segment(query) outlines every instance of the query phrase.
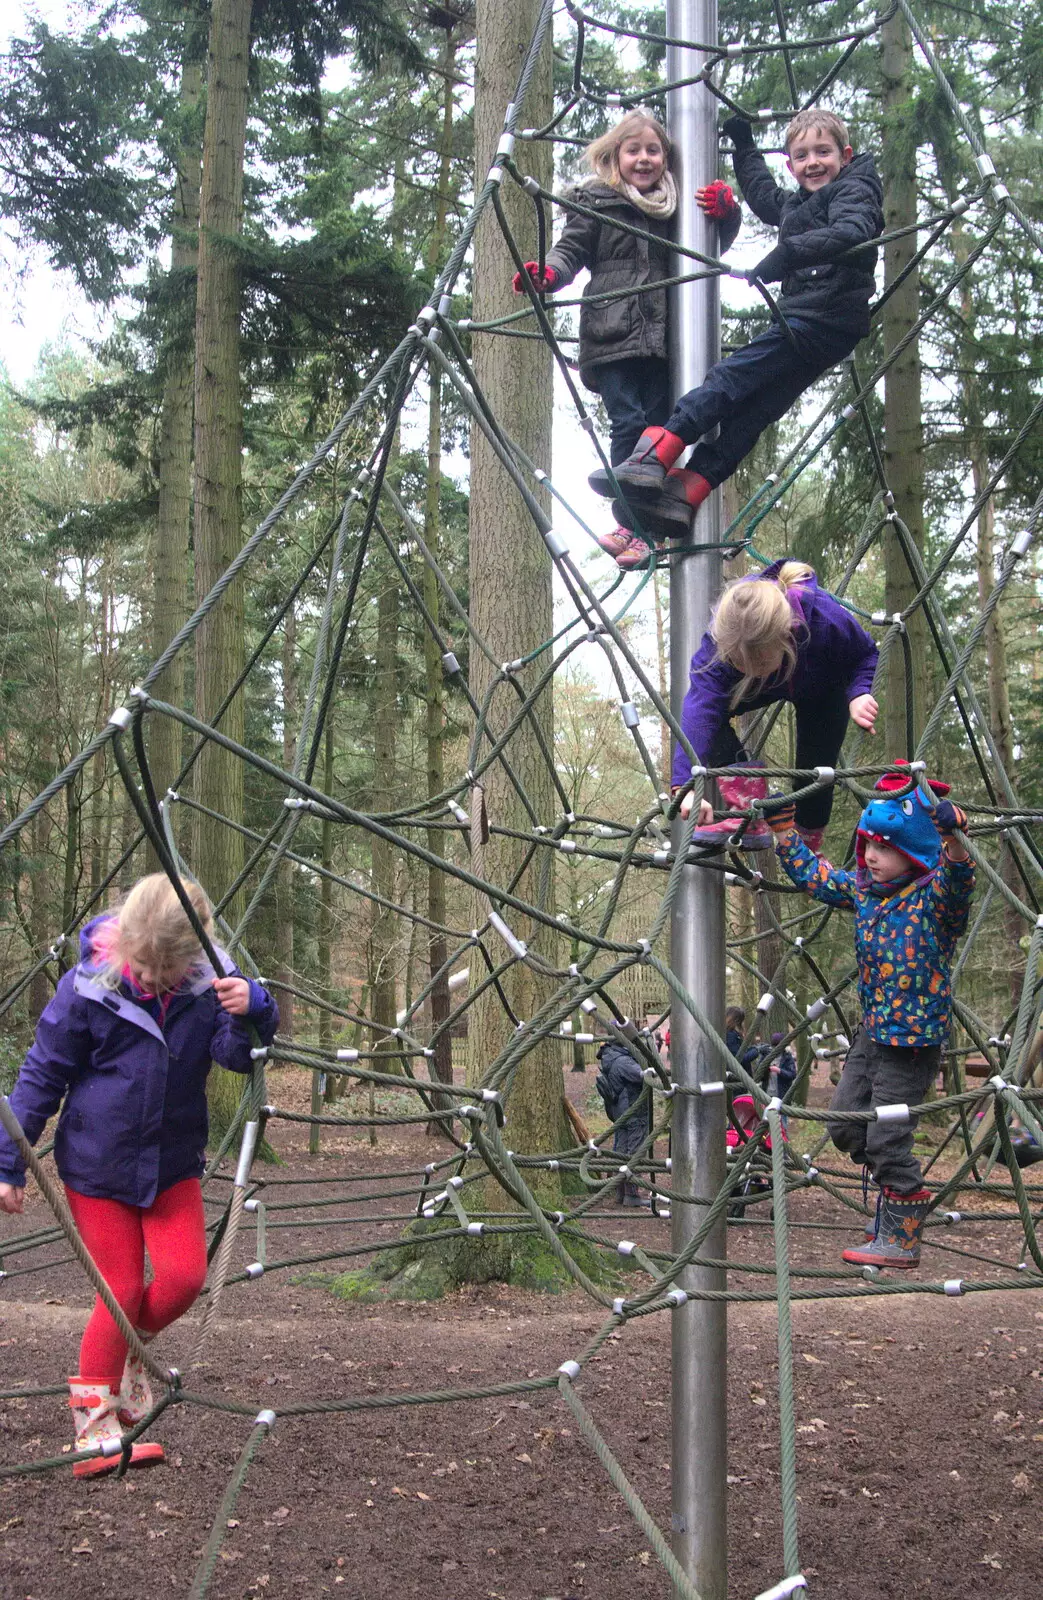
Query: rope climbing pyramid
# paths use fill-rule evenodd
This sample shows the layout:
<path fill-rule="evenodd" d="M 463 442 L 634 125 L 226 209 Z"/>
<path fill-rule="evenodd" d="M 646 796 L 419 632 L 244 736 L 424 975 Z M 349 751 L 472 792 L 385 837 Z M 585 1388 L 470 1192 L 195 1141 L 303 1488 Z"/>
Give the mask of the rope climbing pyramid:
<path fill-rule="evenodd" d="M 495 154 L 427 305 L 186 624 L 108 723 L 0 834 L 3 852 L 99 757 L 117 776 L 146 843 L 169 874 L 191 873 L 180 817 L 245 838 L 244 872 L 216 909 L 222 943 L 251 976 L 250 934 L 276 876 L 288 865 L 389 919 L 388 945 L 437 935 L 443 961 L 393 1017 L 334 1004 L 329 969 L 302 974 L 292 993 L 323 1030 L 254 1047 L 255 1065 L 238 1111 L 206 1169 L 220 1202 L 204 1314 L 182 1372 L 167 1367 L 137 1338 L 81 1241 L 48 1161 L 27 1145 L 5 1100 L 0 1111 L 57 1221 L 5 1243 L 1 1293 L 71 1248 L 157 1387 L 153 1411 L 124 1435 L 122 1460 L 170 1405 L 209 1405 L 251 1422 L 191 1585 L 194 1597 L 209 1593 L 238 1498 L 271 1431 L 307 1415 L 556 1391 L 681 1597 L 701 1593 L 628 1478 L 582 1392 L 588 1366 L 614 1335 L 635 1336 L 646 1316 L 673 1317 L 698 1298 L 777 1307 L 783 1572 L 759 1600 L 809 1591 L 799 1551 L 791 1308 L 796 1299 L 967 1295 L 1043 1289 L 1042 1189 L 1019 1160 L 1028 1144 L 1043 1148 L 1043 1091 L 1037 1039 L 1043 999 L 1042 812 L 1021 803 L 983 688 L 988 647 L 1006 607 L 1029 583 L 1043 493 L 1004 537 L 978 609 L 967 623 L 965 561 L 977 527 L 1038 435 L 1043 399 L 1032 402 L 1000 456 L 925 546 L 902 520 L 888 477 L 879 405 L 881 385 L 920 337 L 931 338 L 1007 237 L 1042 244 L 1038 228 L 1007 189 L 916 13 L 899 4 L 833 35 L 806 37 L 777 10 L 772 40 L 702 43 L 624 29 L 568 2 L 574 54 L 570 86 L 544 127 L 526 126 L 526 95 L 554 14 L 544 5 Z M 858 1029 L 849 922 L 733 850 L 701 852 L 663 776 L 660 741 L 679 743 L 692 763 L 694 801 L 731 768 L 702 767 L 663 688 L 632 641 L 655 596 L 656 555 L 625 576 L 600 554 L 561 477 L 538 466 L 483 390 L 474 355 L 482 341 L 542 340 L 590 450 L 584 469 L 611 465 L 569 355 L 570 322 L 535 289 L 509 316 L 486 320 L 456 315 L 477 229 L 497 226 L 518 271 L 526 266 L 503 196 L 521 190 L 545 255 L 556 216 L 582 214 L 583 202 L 524 173 L 525 146 L 570 138 L 570 119 L 632 103 L 586 73 L 591 40 L 614 37 L 693 55 L 688 81 L 770 130 L 807 104 L 827 103 L 847 66 L 878 47 L 882 28 L 897 14 L 904 20 L 974 177 L 916 226 L 909 267 L 931 269 L 918 317 L 889 349 L 877 337 L 821 386 L 782 439 L 771 471 L 735 511 L 714 550 L 736 574 L 788 555 L 787 495 L 817 484 L 835 446 L 857 461 L 867 493 L 830 589 L 879 644 L 877 683 L 912 681 L 913 633 L 927 642 L 936 685 L 921 717 L 907 689 L 904 748 L 872 759 L 865 734 L 852 729 L 836 769 L 798 769 L 776 708 L 743 733 L 771 785 L 802 797 L 835 787 L 834 856 L 853 848 L 854 822 L 896 756 L 908 760 L 910 795 L 958 743 L 975 778 L 959 792 L 979 888 L 954 971 L 954 1029 L 943 1059 L 944 1090 L 923 1106 L 883 1107 L 892 1117 L 927 1114 L 938 1134 L 923 1171 L 930 1198 L 921 1271 L 913 1278 L 805 1258 L 806 1220 L 855 1235 L 871 1213 L 858 1171 L 833 1148 L 808 1089 L 813 1073 L 844 1056 Z M 229 1285 L 317 1262 L 400 1261 L 522 1242 L 545 1254 L 603 1317 L 597 1334 L 553 1371 L 486 1386 L 434 1385 L 428 1393 L 335 1394 L 323 1402 L 262 1406 L 211 1395 L 192 1378 Z M 305 558 L 225 702 L 277 654 L 280 626 L 307 584 L 324 585 L 294 761 L 285 767 L 157 692 L 166 672 L 235 583 L 282 537 L 289 518 L 336 456 L 365 436 L 371 445 L 337 516 Z M 437 378 L 525 506 L 532 557 L 553 574 L 554 631 L 513 660 L 479 629 L 450 560 L 430 543 L 393 471 L 399 420 Z M 443 671 L 448 701 L 466 737 L 449 744 L 442 786 L 419 795 L 413 770 L 381 810 L 351 805 L 345 785 L 324 785 L 318 759 L 368 566 L 385 563 Z M 437 1124 L 449 1149 L 404 1184 L 409 1234 L 344 1246 L 326 1236 L 307 1257 L 273 1257 L 258 1147 L 282 1121 L 342 1129 Z M 512 1110 L 534 1075 L 557 1082 L 574 1046 L 619 1042 L 643 1069 L 641 1098 L 600 1135 L 533 1149 Z M 670 916 L 692 869 L 724 879 L 732 979 L 757 995 L 754 1016 L 735 1052 L 669 958 Z M 577 664 L 607 688 L 629 744 L 625 805 L 578 813 L 560 774 L 552 708 L 554 689 Z M 723 1181 L 698 1205 L 676 1185 L 668 1141 L 686 1098 L 727 1102 L 732 1139 Z M 445 881 L 442 920 L 320 853 L 323 829 Z M 207 745 L 239 763 L 269 807 L 265 833 L 194 799 L 190 769 Z M 622 1176 L 649 1200 L 653 1217 L 687 1208 L 697 1217 L 678 1247 L 606 1237 L 606 1213 Z M 79 926 L 104 907 L 122 861 L 1 999 L 8 1013 L 36 975 L 67 970 Z M 166 718 L 195 745 L 182 782 L 159 796 L 149 763 L 149 730 Z M 696 1087 L 671 1074 L 658 1038 L 682 1012 L 695 1022 L 709 1066 Z M 409 1098 L 411 1110 L 356 1115 L 325 1094 L 331 1083 Z M 898 611 L 858 601 L 881 593 L 885 541 L 901 550 L 909 597 Z M 976 969 L 978 951 L 1019 948 L 1025 969 L 1017 996 Z M 750 113 L 742 74 L 766 57 L 777 64 L 780 104 Z M 315 1075 L 311 1112 L 279 1105 L 278 1067 L 288 1063 Z M 660 287 L 729 275 L 719 259 L 677 245 L 683 269 Z M 435 1069 L 447 1041 L 467 1028 L 471 1066 L 465 1083 Z M 647 1134 L 621 1170 L 612 1137 L 635 1112 L 648 1113 Z M 725 1264 L 707 1245 L 724 1222 L 751 1247 Z M 982 1223 L 1005 1241 L 999 1251 L 946 1241 Z M 796 1082 L 781 1098 L 769 1075 L 789 1050 L 798 1054 Z M 66 1467 L 67 1455 L 0 1467 L 0 1477 Z M 721 1291 L 692 1286 L 691 1268 L 728 1268 Z M 367 1200 L 346 1169 L 335 1197 L 349 1211 Z M 774 1037 L 754 1068 L 745 1053 L 769 1018 Z M 660 560 L 673 568 L 704 558 L 690 544 Z M 431 998 L 454 978 L 448 1010 L 435 1019 Z M 57 1394 L 60 1374 L 18 1396 Z M 737 1119 L 734 1098 L 749 1097 L 750 1119 Z M 877 323 L 897 280 L 873 304 Z M 556 869 L 578 892 L 556 894 Z M 250 1237 L 256 1260 L 238 1261 Z"/>

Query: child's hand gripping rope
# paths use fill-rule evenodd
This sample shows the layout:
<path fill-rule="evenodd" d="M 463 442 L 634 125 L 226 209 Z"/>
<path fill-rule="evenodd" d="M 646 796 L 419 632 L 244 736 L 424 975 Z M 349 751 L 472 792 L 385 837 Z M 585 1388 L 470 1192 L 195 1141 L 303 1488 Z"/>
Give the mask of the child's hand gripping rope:
<path fill-rule="evenodd" d="M 773 792 L 769 794 L 768 798 L 762 807 L 765 821 L 774 835 L 780 837 L 792 831 L 796 825 L 796 804 L 789 796 Z"/>
<path fill-rule="evenodd" d="M 524 263 L 524 270 L 538 293 L 553 292 L 558 283 L 558 274 L 553 267 L 545 265 L 541 270 L 536 260 Z M 521 294 L 525 292 L 525 279 L 522 272 L 517 272 L 512 279 L 514 293 Z"/>

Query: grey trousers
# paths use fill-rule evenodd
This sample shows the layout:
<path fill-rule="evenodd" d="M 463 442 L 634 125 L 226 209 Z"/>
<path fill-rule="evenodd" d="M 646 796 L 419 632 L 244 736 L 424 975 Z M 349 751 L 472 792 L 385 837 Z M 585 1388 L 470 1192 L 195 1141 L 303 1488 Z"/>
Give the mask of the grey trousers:
<path fill-rule="evenodd" d="M 940 1047 L 899 1048 L 880 1044 L 860 1029 L 854 1038 L 829 1108 L 831 1112 L 864 1112 L 882 1105 L 905 1103 L 911 1106 L 922 1103 L 940 1067 Z M 918 1117 L 905 1122 L 834 1122 L 827 1119 L 827 1129 L 836 1148 L 849 1154 L 854 1163 L 868 1165 L 876 1182 L 906 1195 L 922 1188 L 922 1170 L 912 1151 Z"/>

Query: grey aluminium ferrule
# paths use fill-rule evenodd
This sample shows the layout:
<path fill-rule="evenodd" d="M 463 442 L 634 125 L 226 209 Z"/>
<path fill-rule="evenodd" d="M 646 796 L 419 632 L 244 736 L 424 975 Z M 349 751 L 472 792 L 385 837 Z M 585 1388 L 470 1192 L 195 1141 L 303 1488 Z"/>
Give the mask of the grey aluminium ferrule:
<path fill-rule="evenodd" d="M 258 1138 L 259 1132 L 259 1122 L 254 1120 L 245 1124 L 235 1178 L 235 1186 L 241 1188 L 247 1185 Z"/>

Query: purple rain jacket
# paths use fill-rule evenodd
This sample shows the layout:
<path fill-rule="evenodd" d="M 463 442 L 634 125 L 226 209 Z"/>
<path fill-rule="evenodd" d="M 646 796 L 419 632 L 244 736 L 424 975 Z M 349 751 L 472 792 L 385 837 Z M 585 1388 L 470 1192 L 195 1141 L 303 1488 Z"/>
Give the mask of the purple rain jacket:
<path fill-rule="evenodd" d="M 9 1101 L 30 1142 L 35 1144 L 48 1120 L 62 1104 L 55 1140 L 55 1159 L 62 1181 L 81 1194 L 147 1208 L 164 1189 L 203 1172 L 208 1126 L 205 1086 L 212 1060 L 243 1075 L 251 1070 L 251 1038 L 245 1023 L 252 1022 L 263 1042 L 271 1042 L 278 1024 L 277 1004 L 260 983 L 251 980 L 248 1018 L 235 1018 L 221 1008 L 212 987 L 215 972 L 207 961 L 194 969 L 170 1001 L 161 1027 L 148 1008 L 134 1000 L 125 984 L 113 991 L 99 983 L 99 967 L 92 965 L 92 933 L 108 915 L 94 919 L 80 931 L 81 962 L 64 975 L 38 1022 L 37 1031 Z M 16 1149 L 0 1127 L 0 1181 L 21 1185 L 25 1169 Z M 226 976 L 242 976 L 230 958 L 220 951 Z"/>
<path fill-rule="evenodd" d="M 715 641 L 707 631 L 691 663 L 689 688 L 682 707 L 681 725 L 703 765 L 712 765 L 711 755 L 717 734 L 730 717 L 781 701 L 790 701 L 804 713 L 814 715 L 816 703 L 829 695 L 838 683 L 844 686 L 848 700 L 871 692 L 878 654 L 876 643 L 837 599 L 819 587 L 815 576 L 787 591 L 796 618 L 797 660 L 788 679 L 777 673 L 739 707 L 731 708 L 731 697 L 743 674 L 717 656 Z M 691 764 L 681 745 L 675 746 L 671 781 L 676 788 L 687 784 L 691 776 Z M 774 580 L 785 562 L 777 561 L 746 582 Z"/>

